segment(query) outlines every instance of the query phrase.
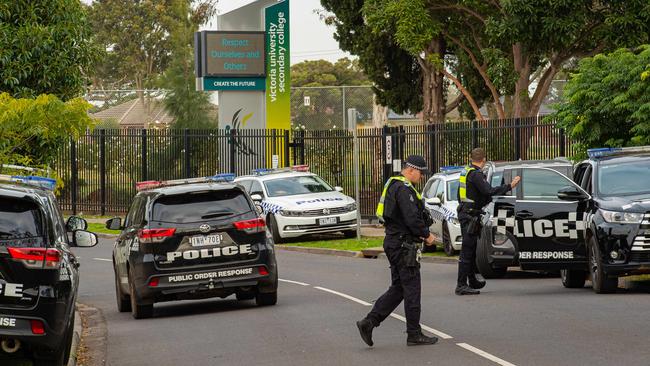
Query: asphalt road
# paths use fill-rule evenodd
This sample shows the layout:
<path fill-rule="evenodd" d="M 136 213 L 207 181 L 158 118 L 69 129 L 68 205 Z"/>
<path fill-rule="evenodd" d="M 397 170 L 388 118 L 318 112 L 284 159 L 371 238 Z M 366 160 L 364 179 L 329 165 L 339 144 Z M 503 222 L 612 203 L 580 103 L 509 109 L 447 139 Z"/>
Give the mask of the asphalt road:
<path fill-rule="evenodd" d="M 590 288 L 569 290 L 562 287 L 560 279 L 518 272 L 503 280 L 491 280 L 479 296 L 457 297 L 453 293 L 457 266 L 448 264 L 424 264 L 422 269 L 423 289 L 421 323 L 431 332 L 447 335 L 434 346 L 407 347 L 401 306 L 374 333 L 375 346 L 368 349 L 359 336 L 354 322 L 369 312 L 370 305 L 389 285 L 388 261 L 338 257 L 277 251 L 281 279 L 278 305 L 270 307 L 256 307 L 253 301 L 237 302 L 234 298 L 176 302 L 156 304 L 153 319 L 134 320 L 129 313 L 116 312 L 111 259 L 112 240 L 102 239 L 96 248 L 75 250 L 81 258 L 82 272 L 79 301 L 103 310 L 108 326 L 108 364 L 116 366 L 137 365 L 392 365 L 400 364 L 425 365 L 648 365 L 650 361 L 650 316 L 650 297 L 647 293 L 623 291 L 610 295 L 595 295 Z"/>

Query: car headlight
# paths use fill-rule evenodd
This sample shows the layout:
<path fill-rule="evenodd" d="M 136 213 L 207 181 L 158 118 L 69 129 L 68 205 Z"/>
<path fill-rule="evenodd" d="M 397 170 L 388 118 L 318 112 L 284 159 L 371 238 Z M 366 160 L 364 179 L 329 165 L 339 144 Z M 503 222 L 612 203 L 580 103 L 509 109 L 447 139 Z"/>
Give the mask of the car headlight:
<path fill-rule="evenodd" d="M 280 214 L 283 216 L 302 216 L 303 212 L 302 211 L 284 210 L 280 210 Z"/>
<path fill-rule="evenodd" d="M 508 241 L 508 237 L 507 235 L 502 233 L 496 232 L 493 237 L 494 244 L 498 246 L 500 246 L 504 244 Z"/>
<path fill-rule="evenodd" d="M 345 206 L 345 211 L 348 212 L 356 210 L 357 208 L 356 202 L 349 204 Z"/>
<path fill-rule="evenodd" d="M 624 212 L 610 211 L 599 209 L 605 221 L 609 223 L 637 224 L 639 224 L 642 222 L 644 214 L 642 213 L 630 213 Z"/>
<path fill-rule="evenodd" d="M 456 226 L 459 226 L 460 224 L 460 223 L 457 217 L 450 217 L 448 220 L 450 223 Z"/>

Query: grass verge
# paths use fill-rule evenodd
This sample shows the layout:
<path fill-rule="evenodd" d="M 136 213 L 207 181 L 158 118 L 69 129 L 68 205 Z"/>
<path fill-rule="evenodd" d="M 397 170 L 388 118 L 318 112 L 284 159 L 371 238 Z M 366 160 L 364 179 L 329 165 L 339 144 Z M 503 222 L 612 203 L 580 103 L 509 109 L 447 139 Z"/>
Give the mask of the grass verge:
<path fill-rule="evenodd" d="M 361 240 L 353 239 L 341 239 L 323 240 L 300 242 L 292 242 L 285 244 L 289 246 L 294 246 L 314 248 L 334 249 L 338 250 L 359 251 L 366 249 L 381 247 L 383 246 L 383 238 L 371 237 L 362 237 Z M 438 249 L 439 251 L 423 253 L 424 256 L 435 256 L 446 257 L 446 254 Z M 456 256 L 451 258 L 457 258 Z"/>
<path fill-rule="evenodd" d="M 111 234 L 118 234 L 121 232 L 118 230 L 112 230 L 106 229 L 105 224 L 97 223 L 88 223 L 88 228 L 87 230 L 94 233 Z"/>

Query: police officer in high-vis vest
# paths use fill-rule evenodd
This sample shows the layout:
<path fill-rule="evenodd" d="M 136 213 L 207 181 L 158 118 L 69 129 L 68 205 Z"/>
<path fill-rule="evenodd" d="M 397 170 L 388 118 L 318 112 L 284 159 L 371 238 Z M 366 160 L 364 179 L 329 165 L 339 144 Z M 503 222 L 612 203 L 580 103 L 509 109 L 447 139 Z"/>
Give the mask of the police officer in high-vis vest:
<path fill-rule="evenodd" d="M 432 246 L 434 238 L 429 231 L 432 221 L 424 206 L 420 195 L 413 184 L 420 182 L 423 176 L 428 171 L 424 157 L 413 155 L 406 158 L 402 174 L 391 178 L 385 184 L 377 211 L 377 215 L 385 227 L 384 251 L 389 261 L 391 272 L 391 284 L 387 291 L 376 301 L 372 309 L 365 318 L 357 322 L 361 337 L 369 346 L 373 345 L 372 330 L 391 314 L 403 300 L 407 326 L 407 345 L 429 345 L 437 343 L 437 338 L 423 335 L 420 327 L 421 297 L 421 282 L 419 264 L 422 241 Z"/>
<path fill-rule="evenodd" d="M 485 166 L 487 160 L 485 151 L 481 148 L 476 148 L 471 151 L 471 165 L 465 167 L 461 173 L 458 195 L 459 204 L 458 209 L 458 217 L 461 225 L 462 245 L 459 263 L 457 285 L 455 291 L 456 295 L 474 295 L 480 293 L 479 289 L 484 287 L 486 282 L 478 272 L 475 264 L 477 244 L 481 229 L 481 216 L 482 208 L 490 202 L 492 196 L 505 194 L 516 186 L 520 180 L 519 175 L 513 179 L 512 183 L 493 188 L 487 181 L 481 169 Z"/>

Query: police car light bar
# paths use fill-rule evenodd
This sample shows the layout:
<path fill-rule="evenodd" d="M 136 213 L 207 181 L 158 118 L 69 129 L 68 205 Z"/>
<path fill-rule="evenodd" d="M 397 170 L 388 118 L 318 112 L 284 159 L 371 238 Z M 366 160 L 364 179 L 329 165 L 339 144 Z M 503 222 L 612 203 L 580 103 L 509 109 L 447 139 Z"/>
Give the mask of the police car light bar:
<path fill-rule="evenodd" d="M 464 167 L 460 166 L 444 166 L 439 168 L 442 173 L 448 173 L 461 171 Z"/>
<path fill-rule="evenodd" d="M 261 168 L 252 170 L 253 175 L 263 175 L 279 173 L 292 172 L 292 171 L 299 172 L 309 172 L 309 165 L 296 165 L 289 167 L 272 169 L 266 168 Z"/>
<path fill-rule="evenodd" d="M 309 170 L 309 165 L 295 165 L 290 167 L 292 171 L 301 172 L 308 172 Z"/>
<path fill-rule="evenodd" d="M 42 188 L 50 190 L 54 190 L 56 186 L 56 180 L 51 178 L 42 177 L 36 176 L 24 176 L 10 175 L 0 174 L 0 182 L 15 183 L 33 186 Z"/>
<path fill-rule="evenodd" d="M 219 182 L 226 182 L 233 181 L 236 175 L 232 173 L 224 173 L 211 176 L 196 178 L 184 179 L 161 181 L 144 181 L 136 183 L 136 190 L 140 191 L 164 187 L 175 186 L 180 185 L 200 183 Z"/>
<path fill-rule="evenodd" d="M 650 146 L 641 146 L 639 147 L 635 147 L 613 148 L 596 148 L 587 150 L 588 156 L 591 158 L 597 158 L 611 156 L 623 155 L 639 153 L 650 153 Z"/>

